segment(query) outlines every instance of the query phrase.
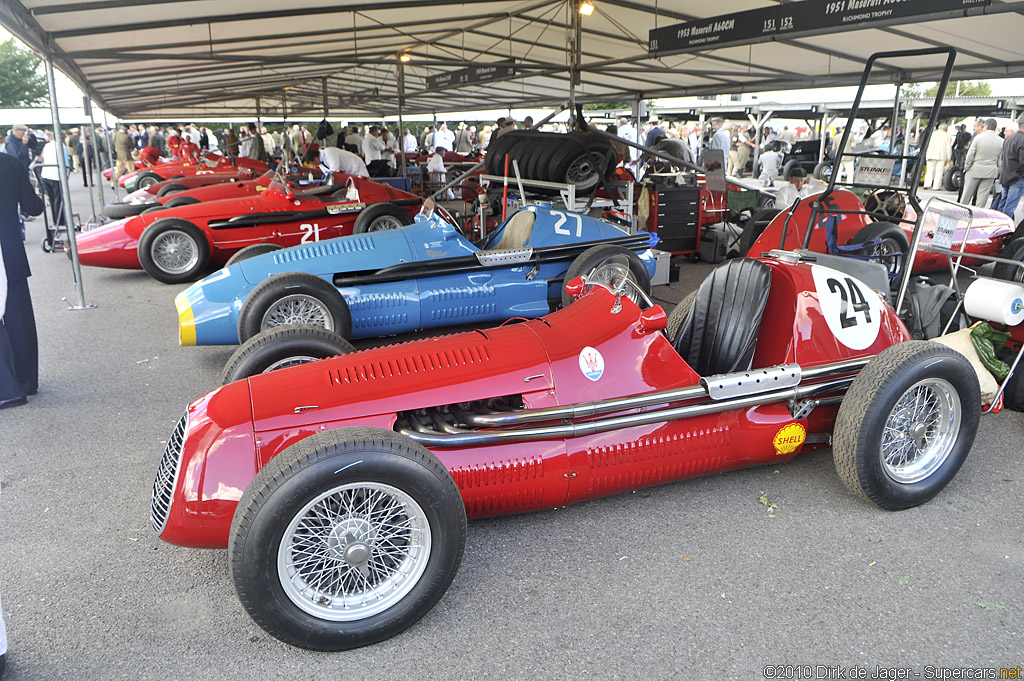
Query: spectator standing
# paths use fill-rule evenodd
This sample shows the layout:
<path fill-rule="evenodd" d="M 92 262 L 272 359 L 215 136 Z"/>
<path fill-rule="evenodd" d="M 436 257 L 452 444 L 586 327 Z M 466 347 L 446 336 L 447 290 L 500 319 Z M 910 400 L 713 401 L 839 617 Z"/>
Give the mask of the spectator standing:
<path fill-rule="evenodd" d="M 523 124 L 524 129 L 532 129 L 534 125 L 534 121 L 533 117 L 528 115 L 529 116 L 524 117 Z"/>
<path fill-rule="evenodd" d="M 412 134 L 410 129 L 406 127 L 403 139 L 403 152 L 406 154 L 417 154 L 419 147 L 417 138 Z"/>
<path fill-rule="evenodd" d="M 645 139 L 644 146 L 653 147 L 656 142 L 662 137 L 666 136 L 664 129 L 662 129 L 656 119 L 651 119 L 648 128 Z"/>
<path fill-rule="evenodd" d="M 57 145 L 52 138 L 52 133 L 47 133 L 48 141 L 42 151 L 42 167 L 39 171 L 43 189 L 50 201 L 52 219 L 55 226 L 65 226 L 65 220 L 63 205 L 63 197 L 60 185 L 60 179 L 57 154 L 60 147 L 60 153 L 64 153 L 66 164 L 68 155 L 63 144 Z"/>
<path fill-rule="evenodd" d="M 627 118 L 623 117 L 618 120 L 617 136 L 628 142 L 637 143 L 637 135 L 636 130 L 629 122 Z M 628 146 L 628 154 L 623 157 L 624 163 L 634 164 L 639 157 L 640 151 L 633 147 Z"/>
<path fill-rule="evenodd" d="M 446 150 L 455 150 L 455 133 L 449 130 L 446 123 L 442 123 L 439 128 L 435 133 L 433 143 L 435 148 L 438 147 L 442 147 Z"/>
<path fill-rule="evenodd" d="M 978 118 L 975 122 L 975 136 L 967 151 L 964 168 L 965 174 L 961 201 L 972 205 L 985 207 L 996 179 L 999 175 L 1000 159 L 1004 142 L 995 132 L 997 122 L 992 118 L 985 120 Z"/>
<path fill-rule="evenodd" d="M 717 117 L 712 119 L 711 124 L 713 132 L 709 146 L 710 149 L 716 149 L 723 152 L 724 158 L 728 158 L 731 144 L 731 137 L 728 130 L 724 128 L 724 119 Z"/>
<path fill-rule="evenodd" d="M 0 409 L 22 405 L 26 403 L 26 396 L 36 394 L 38 387 L 38 349 L 35 320 L 27 280 L 31 273 L 22 238 L 22 224 L 19 214 L 39 215 L 45 206 L 31 186 L 27 168 L 10 155 L 0 154 L 0 256 L 6 293 L 0 302 L 5 304 L 0 329 Z"/>
<path fill-rule="evenodd" d="M 265 163 L 269 163 L 269 156 L 267 152 L 261 135 L 257 134 L 257 129 L 255 123 L 248 123 L 248 137 L 252 140 L 247 157 L 254 160 L 261 161 Z"/>
<path fill-rule="evenodd" d="M 69 133 L 66 139 L 66 145 L 68 152 L 68 154 L 72 161 L 71 165 L 70 172 L 76 172 L 80 166 L 77 156 L 77 149 L 79 142 L 79 128 L 72 128 Z"/>
<path fill-rule="evenodd" d="M 14 125 L 12 129 L 6 137 L 3 152 L 15 158 L 27 169 L 31 163 L 32 157 L 26 138 L 28 129 L 25 125 L 19 123 Z"/>
<path fill-rule="evenodd" d="M 1018 130 L 1012 134 L 1007 135 L 1002 148 L 1002 162 L 999 179 L 1002 190 L 992 206 L 1013 219 L 1019 202 L 1024 191 L 1024 114 L 1017 118 Z"/>
<path fill-rule="evenodd" d="M 927 170 L 924 185 L 933 190 L 941 189 L 942 178 L 946 167 L 950 160 L 951 152 L 951 140 L 947 130 L 947 124 L 941 122 L 932 133 L 926 153 Z"/>
<path fill-rule="evenodd" d="M 77 154 L 79 158 L 83 174 L 83 186 L 88 187 L 90 178 L 92 174 L 94 163 L 93 164 L 92 138 L 89 131 L 85 131 L 80 135 L 77 150 Z"/>
<path fill-rule="evenodd" d="M 161 129 L 155 126 L 150 126 L 150 144 L 148 145 L 157 149 L 161 155 L 165 152 L 166 146 L 165 137 Z"/>
<path fill-rule="evenodd" d="M 459 125 L 458 131 L 455 135 L 455 145 L 454 150 L 460 154 L 467 154 L 472 151 L 475 141 L 474 136 L 467 125 L 464 122 Z"/>
<path fill-rule="evenodd" d="M 952 143 L 952 158 L 955 165 L 964 166 L 967 152 L 972 141 L 972 135 L 966 131 L 966 124 L 961 123 L 955 136 Z"/>
<path fill-rule="evenodd" d="M 737 168 L 736 177 L 742 177 L 745 171 L 746 164 L 755 145 L 747 131 L 741 125 L 737 134 Z M 775 179 L 773 175 L 772 181 Z"/>
<path fill-rule="evenodd" d="M 359 134 L 359 129 L 357 125 L 351 125 L 349 128 L 349 132 L 344 141 L 346 145 L 352 145 L 357 150 L 353 153 L 362 153 L 364 138 Z"/>
<path fill-rule="evenodd" d="M 113 187 L 124 173 L 130 172 L 134 170 L 134 163 L 132 157 L 132 153 L 134 145 L 128 131 L 127 126 L 122 124 L 118 130 L 114 137 L 114 148 L 116 160 L 116 165 L 114 174 L 111 185 Z"/>
<path fill-rule="evenodd" d="M 238 157 L 239 153 L 239 140 L 233 128 L 228 129 L 224 139 L 225 151 L 228 156 L 232 158 Z"/>

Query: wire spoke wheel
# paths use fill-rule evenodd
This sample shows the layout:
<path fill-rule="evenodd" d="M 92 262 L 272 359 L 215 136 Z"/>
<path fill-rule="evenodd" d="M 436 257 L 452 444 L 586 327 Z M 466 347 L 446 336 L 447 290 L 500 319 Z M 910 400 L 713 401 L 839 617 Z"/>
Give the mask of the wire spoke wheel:
<path fill-rule="evenodd" d="M 886 267 L 890 274 L 898 273 L 902 264 L 903 254 L 900 245 L 891 239 L 883 239 L 871 248 L 869 253 L 870 257 Z"/>
<path fill-rule="evenodd" d="M 569 167 L 566 173 L 565 180 L 566 184 L 574 184 L 588 186 L 593 183 L 595 174 L 598 173 L 589 154 L 578 157 Z"/>
<path fill-rule="evenodd" d="M 330 311 L 324 303 L 315 297 L 307 294 L 291 294 L 283 297 L 271 304 L 263 316 L 261 330 L 265 330 L 279 326 L 290 325 L 305 325 L 321 327 L 334 331 L 334 321 Z"/>
<path fill-rule="evenodd" d="M 311 356 L 292 356 L 273 363 L 260 373 L 269 373 L 273 371 L 320 360 L 319 358 Z"/>
<path fill-rule="evenodd" d="M 586 278 L 588 284 L 601 285 L 617 295 L 621 294 L 638 305 L 642 304 L 642 299 L 638 287 L 631 279 L 628 261 L 623 256 L 616 256 L 594 268 Z"/>
<path fill-rule="evenodd" d="M 160 269 L 170 274 L 180 274 L 188 271 L 196 265 L 199 259 L 199 250 L 194 240 L 190 235 L 183 231 L 171 229 L 164 232 L 154 239 L 150 248 L 150 254 L 153 261 Z"/>
<path fill-rule="evenodd" d="M 400 220 L 390 215 L 384 215 L 373 221 L 367 228 L 366 232 L 375 232 L 399 229 L 405 226 Z"/>
<path fill-rule="evenodd" d="M 425 512 L 411 496 L 393 486 L 371 482 L 358 482 L 339 486 L 320 495 L 307 504 L 295 515 L 285 531 L 278 550 L 278 576 L 285 593 L 298 608 L 315 617 L 330 621 L 350 621 L 364 619 L 385 611 L 403 599 L 418 583 L 427 565 L 431 548 L 430 526 Z"/>
<path fill-rule="evenodd" d="M 919 382 L 906 391 L 897 401 L 883 427 L 880 454 L 883 468 L 887 475 L 899 483 L 908 484 L 926 479 L 944 463 L 952 450 L 960 427 L 960 399 L 955 386 L 939 377 Z"/>

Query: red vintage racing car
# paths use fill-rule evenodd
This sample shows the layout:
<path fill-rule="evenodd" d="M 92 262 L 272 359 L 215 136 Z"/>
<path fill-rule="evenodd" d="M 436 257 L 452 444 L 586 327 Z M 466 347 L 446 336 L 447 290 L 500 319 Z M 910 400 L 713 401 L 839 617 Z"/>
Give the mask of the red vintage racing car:
<path fill-rule="evenodd" d="M 144 269 L 156 279 L 165 283 L 180 283 L 194 280 L 212 266 L 221 266 L 242 249 L 249 247 L 245 255 L 356 233 L 401 227 L 411 223 L 421 204 L 421 199 L 411 194 L 365 178 L 338 174 L 346 179 L 343 183 L 296 193 L 279 182 L 271 182 L 267 189 L 251 196 L 179 206 L 115 221 L 79 235 L 77 241 L 80 262 L 85 265 L 127 269 Z"/>
<path fill-rule="evenodd" d="M 760 232 L 747 253 L 751 256 L 780 248 L 795 249 L 804 247 L 807 230 L 811 228 L 808 250 L 826 253 L 830 251 L 827 239 L 829 220 L 835 220 L 836 243 L 840 245 L 866 245 L 865 254 L 888 259 L 888 265 L 893 273 L 898 271 L 902 255 L 907 254 L 917 217 L 915 210 L 900 193 L 884 190 L 868 194 L 863 203 L 854 192 L 836 187 L 827 197 L 824 192 L 803 198 L 795 207 L 783 207 L 767 223 L 759 222 L 757 215 L 749 222 L 746 229 Z M 1001 212 L 975 207 L 960 207 L 965 219 L 957 222 L 952 248 L 973 255 L 998 256 L 1004 247 L 1017 236 L 1013 221 Z M 913 262 L 913 273 L 932 272 L 948 268 L 946 256 L 934 252 L 919 251 Z M 930 222 L 923 226 L 921 242 L 924 247 L 931 243 L 935 232 L 935 215 L 927 215 Z M 823 196 L 821 208 L 813 215 L 813 204 Z M 979 259 L 965 258 L 963 264 L 972 265 L 981 263 Z M 887 216 L 893 221 L 880 220 L 875 216 Z"/>
<path fill-rule="evenodd" d="M 262 177 L 257 175 L 250 169 L 242 168 L 228 171 L 184 177 L 161 181 L 130 193 L 119 203 L 106 204 L 103 215 L 112 219 L 118 219 L 139 213 L 154 204 L 157 199 L 213 185 L 249 181 Z"/>
<path fill-rule="evenodd" d="M 119 179 L 119 184 L 130 192 L 168 179 L 186 177 L 198 174 L 208 174 L 233 169 L 250 169 L 255 174 L 261 174 L 269 170 L 266 163 L 247 158 L 232 158 L 213 153 L 209 153 L 198 162 L 174 160 L 135 170 L 124 174 Z M 104 170 L 105 177 L 109 178 Z"/>
<path fill-rule="evenodd" d="M 906 509 L 931 499 L 954 477 L 972 446 L 981 408 L 977 376 L 964 356 L 936 343 L 912 341 L 891 307 L 865 284 L 826 264 L 844 266 L 845 257 L 803 263 L 799 254 L 780 252 L 769 258 L 731 260 L 713 271 L 694 295 L 667 317 L 659 305 L 642 308 L 630 300 L 627 270 L 599 285 L 577 277 L 567 285 L 576 302 L 543 318 L 368 350 L 231 382 L 191 403 L 168 440 L 153 487 L 150 523 L 163 541 L 190 547 L 226 548 L 240 601 L 262 628 L 291 645 L 336 651 L 380 641 L 410 627 L 441 598 L 460 566 L 468 518 L 543 509 L 684 478 L 760 464 L 778 465 L 803 451 L 832 445 L 838 474 L 852 491 L 886 509 Z"/>

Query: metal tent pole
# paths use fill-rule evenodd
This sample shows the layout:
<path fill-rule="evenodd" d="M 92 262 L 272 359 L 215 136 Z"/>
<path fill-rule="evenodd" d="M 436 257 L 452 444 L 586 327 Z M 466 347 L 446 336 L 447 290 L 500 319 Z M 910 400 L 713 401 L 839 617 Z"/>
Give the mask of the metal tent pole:
<path fill-rule="evenodd" d="M 113 157 L 112 144 L 112 138 L 111 143 L 106 145 L 108 162 L 109 166 L 112 170 L 112 185 L 114 192 L 115 203 L 120 201 L 120 186 L 118 180 L 114 177 L 113 173 L 116 168 Z M 104 109 L 103 116 L 104 129 L 109 131 L 109 125 L 107 121 L 107 115 Z"/>
<path fill-rule="evenodd" d="M 402 60 L 402 55 L 399 55 L 397 62 L 398 111 L 398 129 L 396 133 L 401 161 L 401 175 L 403 179 L 407 178 L 407 171 L 404 147 L 404 130 L 403 113 L 405 94 L 404 62 Z"/>
<path fill-rule="evenodd" d="M 104 180 L 102 174 L 101 158 L 99 150 L 99 136 L 97 135 L 93 111 L 92 111 L 91 101 L 87 109 L 91 126 L 93 130 L 94 144 L 93 150 L 94 154 L 98 180 L 97 184 L 101 205 L 105 205 L 105 197 L 103 188 Z M 107 149 L 112 145 L 112 139 L 109 143 L 104 145 Z M 112 171 L 112 179 L 113 177 L 113 169 Z M 86 99 L 88 102 L 88 95 Z"/>
<path fill-rule="evenodd" d="M 67 165 L 63 153 L 56 154 L 64 209 L 67 238 L 70 251 L 74 278 L 78 294 L 78 306 L 68 306 L 74 310 L 81 310 L 96 306 L 86 304 L 73 220 Z M 56 95 L 54 69 L 51 55 L 47 54 L 45 59 L 48 90 L 55 141 L 62 139 Z"/>
<path fill-rule="evenodd" d="M 581 57 L 581 47 L 582 17 L 576 0 L 572 0 L 571 4 L 572 26 L 572 39 L 570 61 L 570 87 L 569 92 L 570 130 L 579 124 L 575 119 L 576 113 L 576 85 L 581 81 L 579 73 Z"/>

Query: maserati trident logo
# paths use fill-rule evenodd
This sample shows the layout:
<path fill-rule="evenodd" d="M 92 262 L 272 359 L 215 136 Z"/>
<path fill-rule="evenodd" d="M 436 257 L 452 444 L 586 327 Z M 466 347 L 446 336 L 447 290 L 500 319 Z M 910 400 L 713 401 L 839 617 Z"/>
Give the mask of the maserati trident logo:
<path fill-rule="evenodd" d="M 579 365 L 582 372 L 589 380 L 596 381 L 600 379 L 604 372 L 605 365 L 603 357 L 597 349 L 587 346 L 580 352 L 579 359 Z"/>

